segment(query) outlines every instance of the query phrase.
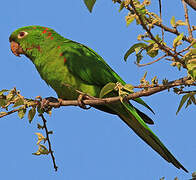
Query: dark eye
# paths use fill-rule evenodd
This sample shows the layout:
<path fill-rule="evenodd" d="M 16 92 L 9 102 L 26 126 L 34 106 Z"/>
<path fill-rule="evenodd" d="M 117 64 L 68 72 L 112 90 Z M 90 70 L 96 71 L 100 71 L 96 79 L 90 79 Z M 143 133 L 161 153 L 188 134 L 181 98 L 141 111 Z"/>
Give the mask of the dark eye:
<path fill-rule="evenodd" d="M 20 31 L 22 32 L 19 32 L 18 37 L 20 39 L 25 37 L 28 33 L 24 31 Z"/>

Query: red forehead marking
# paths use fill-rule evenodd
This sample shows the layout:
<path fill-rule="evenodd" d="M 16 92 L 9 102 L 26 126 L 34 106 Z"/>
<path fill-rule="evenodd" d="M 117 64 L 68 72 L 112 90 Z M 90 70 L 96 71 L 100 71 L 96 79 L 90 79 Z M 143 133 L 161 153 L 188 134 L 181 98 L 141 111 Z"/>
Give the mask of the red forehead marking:
<path fill-rule="evenodd" d="M 42 32 L 43 34 L 47 32 L 47 30 L 45 30 Z"/>
<path fill-rule="evenodd" d="M 36 27 L 33 27 L 33 29 L 36 29 Z"/>
<path fill-rule="evenodd" d="M 56 47 L 59 49 L 60 49 L 60 46 Z"/>
<path fill-rule="evenodd" d="M 51 40 L 53 40 L 53 37 L 51 37 Z"/>

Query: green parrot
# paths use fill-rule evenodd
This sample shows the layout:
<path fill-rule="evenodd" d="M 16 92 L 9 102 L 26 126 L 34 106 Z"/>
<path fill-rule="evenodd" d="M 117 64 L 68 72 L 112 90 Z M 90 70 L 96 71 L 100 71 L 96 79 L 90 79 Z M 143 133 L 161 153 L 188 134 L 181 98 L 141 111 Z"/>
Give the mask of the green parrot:
<path fill-rule="evenodd" d="M 63 37 L 50 28 L 39 26 L 26 26 L 16 30 L 10 35 L 9 40 L 11 44 L 11 51 L 17 56 L 23 54 L 30 59 L 35 66 L 41 77 L 45 82 L 55 90 L 59 98 L 66 100 L 77 100 L 81 92 L 94 97 L 99 97 L 102 88 L 107 84 L 111 82 L 116 83 L 126 84 L 117 73 L 113 71 L 109 65 L 94 51 L 86 46 Z M 183 166 L 170 152 L 146 124 L 153 124 L 153 120 L 133 106 L 129 101 L 122 103 L 120 101 L 112 104 L 92 106 L 95 108 L 112 114 L 118 115 L 140 138 L 141 138 L 168 162 L 173 164 L 178 169 L 182 168 L 186 172 L 188 172 Z M 153 112 L 151 108 L 140 98 L 133 100 L 145 106 Z M 108 94 L 109 97 L 114 96 L 118 96 L 118 92 L 115 91 Z"/>

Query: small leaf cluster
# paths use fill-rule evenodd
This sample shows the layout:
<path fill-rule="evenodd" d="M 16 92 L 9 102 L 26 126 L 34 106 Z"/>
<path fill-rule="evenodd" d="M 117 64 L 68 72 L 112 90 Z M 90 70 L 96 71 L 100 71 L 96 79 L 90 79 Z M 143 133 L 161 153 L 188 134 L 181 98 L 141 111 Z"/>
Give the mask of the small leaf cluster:
<path fill-rule="evenodd" d="M 41 142 L 45 143 L 47 139 L 40 133 L 34 133 L 37 135 L 38 139 L 38 140 L 36 144 L 38 145 L 38 149 L 37 152 L 31 154 L 39 156 L 40 155 L 48 155 L 50 153 L 46 146 L 45 147 L 42 143 L 41 145 Z M 44 128 L 39 125 L 40 126 L 38 127 L 43 129 Z"/>
<path fill-rule="evenodd" d="M 28 112 L 28 118 L 30 123 L 32 121 L 34 117 L 36 112 L 36 108 L 37 104 L 36 101 L 35 101 L 31 99 L 26 99 L 22 96 L 21 96 L 19 91 L 16 90 L 16 88 L 14 88 L 10 90 L 4 89 L 0 91 L 0 107 L 1 109 L 5 109 L 7 111 L 10 109 L 12 109 L 11 112 L 13 111 L 17 111 L 18 113 L 19 118 L 21 118 L 22 119 L 26 113 L 27 109 L 30 108 L 30 109 Z M 0 115 L 3 115 L 8 113 L 10 112 L 0 112 Z"/>
<path fill-rule="evenodd" d="M 20 93 L 21 92 L 15 89 L 17 88 L 14 88 L 10 90 L 4 89 L 0 91 L 0 109 L 4 110 L 6 111 L 0 111 L 0 117 L 11 114 L 15 112 L 17 112 L 20 119 L 23 119 L 26 113 L 28 112 L 28 117 L 29 123 L 31 123 L 37 111 L 40 114 L 44 113 L 43 109 L 41 108 L 40 101 L 31 99 L 27 99 L 23 97 Z M 48 110 L 47 113 L 51 114 L 51 109 Z"/>
<path fill-rule="evenodd" d="M 196 95 L 195 97 L 196 93 L 196 92 L 191 92 L 186 94 L 181 98 L 180 104 L 179 102 L 179 106 L 177 110 L 176 114 L 178 114 L 184 104 L 186 103 L 185 109 L 186 108 L 190 105 L 192 104 L 196 105 Z"/>
<path fill-rule="evenodd" d="M 104 86 L 101 90 L 99 96 L 100 98 L 107 97 L 107 95 L 108 95 L 113 92 L 114 92 L 119 96 L 122 98 L 120 100 L 122 101 L 124 97 L 131 93 L 133 93 L 133 91 L 134 87 L 130 84 L 127 84 L 123 85 L 119 82 L 115 83 L 109 83 Z"/>
<path fill-rule="evenodd" d="M 144 40 L 144 36 L 139 35 L 140 40 L 144 41 L 141 43 L 137 43 L 131 46 L 127 52 L 126 52 L 124 56 L 124 60 L 126 61 L 130 54 L 131 55 L 132 53 L 136 53 L 136 63 L 139 64 L 143 57 L 142 53 L 145 51 L 147 55 L 153 58 L 157 56 L 159 51 L 159 48 L 157 43 L 153 40 Z M 162 43 L 162 40 L 161 39 L 158 35 L 155 37 L 158 42 Z"/>

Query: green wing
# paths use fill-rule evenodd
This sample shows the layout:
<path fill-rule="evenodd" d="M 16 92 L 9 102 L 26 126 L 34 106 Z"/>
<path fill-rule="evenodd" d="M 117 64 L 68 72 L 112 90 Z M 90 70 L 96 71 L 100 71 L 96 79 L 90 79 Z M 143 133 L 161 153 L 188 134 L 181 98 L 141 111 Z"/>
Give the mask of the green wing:
<path fill-rule="evenodd" d="M 71 72 L 75 75 L 81 78 L 82 80 L 88 84 L 96 85 L 102 87 L 106 85 L 106 84 L 110 82 L 115 82 L 113 83 L 119 82 L 124 85 L 126 84 L 117 73 L 113 71 L 110 67 L 104 60 L 102 60 L 104 59 L 91 49 L 79 43 L 72 41 L 65 41 L 66 47 L 63 53 L 66 56 L 67 60 L 67 64 L 70 71 Z M 152 109 L 140 98 L 137 98 L 133 100 L 144 106 L 154 113 Z"/>

